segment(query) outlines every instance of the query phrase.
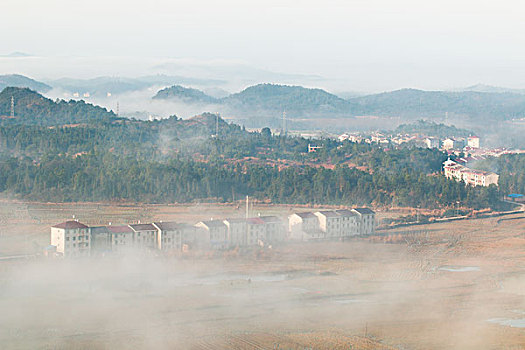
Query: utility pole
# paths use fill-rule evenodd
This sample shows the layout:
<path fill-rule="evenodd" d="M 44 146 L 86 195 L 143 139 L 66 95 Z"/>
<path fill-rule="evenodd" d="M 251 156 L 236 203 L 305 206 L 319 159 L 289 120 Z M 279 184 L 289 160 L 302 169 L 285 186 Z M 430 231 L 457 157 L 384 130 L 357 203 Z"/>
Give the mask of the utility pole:
<path fill-rule="evenodd" d="M 247 220 L 249 217 L 249 197 L 247 194 L 246 199 L 246 212 L 245 214 Z"/>
<path fill-rule="evenodd" d="M 283 136 L 286 136 L 287 132 L 286 123 L 286 111 L 283 111 L 282 120 L 282 130 Z"/>
<path fill-rule="evenodd" d="M 14 118 L 14 98 L 12 95 L 11 100 L 11 118 Z"/>
<path fill-rule="evenodd" d="M 216 113 L 216 134 L 215 132 L 216 138 L 218 138 L 219 134 L 219 113 Z"/>

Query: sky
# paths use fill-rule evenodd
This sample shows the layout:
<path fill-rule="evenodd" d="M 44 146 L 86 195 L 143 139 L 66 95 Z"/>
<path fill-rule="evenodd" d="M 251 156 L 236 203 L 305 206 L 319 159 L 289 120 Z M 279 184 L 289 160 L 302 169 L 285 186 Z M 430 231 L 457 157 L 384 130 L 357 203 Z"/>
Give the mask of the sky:
<path fill-rule="evenodd" d="M 15 69 L 41 77 L 92 74 L 135 74 L 150 73 L 153 60 L 174 60 L 210 66 L 223 64 L 248 66 L 267 71 L 323 77 L 335 89 L 353 91 L 378 91 L 406 87 L 432 89 L 453 88 L 481 83 L 525 89 L 525 67 L 521 64 L 525 59 L 525 24 L 521 17 L 525 6 L 520 1 L 452 0 L 431 1 L 423 0 L 374 0 L 274 1 L 202 0 L 184 1 L 172 0 L 128 1 L 2 0 L 0 55 L 20 51 L 49 59 L 37 69 L 26 61 L 21 63 L 0 59 L 0 73 Z M 67 57 L 77 58 L 102 59 L 100 67 L 93 63 L 88 67 L 63 64 Z M 51 62 L 50 57 L 62 63 L 46 72 L 43 66 Z M 109 63 L 107 57 L 120 57 L 119 64 Z"/>

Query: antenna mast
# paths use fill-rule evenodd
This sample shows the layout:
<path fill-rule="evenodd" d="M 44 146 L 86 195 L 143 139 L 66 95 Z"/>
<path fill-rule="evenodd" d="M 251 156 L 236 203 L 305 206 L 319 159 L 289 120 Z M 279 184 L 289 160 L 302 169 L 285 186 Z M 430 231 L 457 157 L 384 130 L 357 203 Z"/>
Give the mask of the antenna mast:
<path fill-rule="evenodd" d="M 11 100 L 11 117 L 14 118 L 14 98 L 12 95 Z"/>
<path fill-rule="evenodd" d="M 219 132 L 219 113 L 216 113 L 216 138 L 218 138 L 219 134 L 218 136 Z"/>
<path fill-rule="evenodd" d="M 282 126 L 283 136 L 286 136 L 287 132 L 286 127 L 286 111 L 283 111 L 282 120 Z"/>
<path fill-rule="evenodd" d="M 116 115 L 119 116 L 119 102 L 117 101 L 116 111 Z"/>

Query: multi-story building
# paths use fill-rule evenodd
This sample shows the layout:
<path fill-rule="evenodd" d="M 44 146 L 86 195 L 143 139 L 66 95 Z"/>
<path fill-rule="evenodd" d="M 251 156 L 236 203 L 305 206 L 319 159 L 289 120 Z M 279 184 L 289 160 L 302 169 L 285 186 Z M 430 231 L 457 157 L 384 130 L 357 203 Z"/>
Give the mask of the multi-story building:
<path fill-rule="evenodd" d="M 130 224 L 129 227 L 133 230 L 134 234 L 134 245 L 138 248 L 142 248 L 157 249 L 157 229 L 154 225 L 150 224 Z"/>
<path fill-rule="evenodd" d="M 51 245 L 56 246 L 56 253 L 66 257 L 71 257 L 90 256 L 90 244 L 91 240 L 90 238 L 89 227 L 77 221 L 67 221 L 51 227 Z"/>
<path fill-rule="evenodd" d="M 91 241 L 91 255 L 93 256 L 100 255 L 104 255 L 112 250 L 111 238 L 111 234 L 106 226 L 100 226 L 96 227 L 90 227 L 89 230 Z"/>
<path fill-rule="evenodd" d="M 228 247 L 227 234 L 227 227 L 222 220 L 210 220 L 206 221 L 201 221 L 194 225 L 199 229 L 203 230 L 208 233 L 209 237 L 209 244 L 212 249 L 224 249 Z"/>
<path fill-rule="evenodd" d="M 157 249 L 164 251 L 176 251 L 180 252 L 182 249 L 182 230 L 183 226 L 175 222 L 155 222 L 152 224 L 157 230 L 157 235 L 156 239 L 157 245 Z"/>
<path fill-rule="evenodd" d="M 359 234 L 364 235 L 369 235 L 375 233 L 375 212 L 368 208 L 356 208 L 351 210 L 359 216 L 358 226 L 359 224 Z"/>
<path fill-rule="evenodd" d="M 263 244 L 266 240 L 266 230 L 264 221 L 258 217 L 253 218 L 249 218 L 246 220 L 247 224 L 247 245 L 254 245 Z"/>
<path fill-rule="evenodd" d="M 319 211 L 314 213 L 318 218 L 319 222 L 320 230 L 326 234 L 325 238 L 329 239 L 338 238 L 341 236 L 341 216 L 334 211 Z"/>
<path fill-rule="evenodd" d="M 343 210 L 338 210 L 334 211 L 340 216 L 340 223 L 341 237 L 347 237 L 357 235 L 359 234 L 359 223 L 360 219 L 359 214 L 352 210 L 342 209 Z"/>
<path fill-rule="evenodd" d="M 483 171 L 471 169 L 464 166 L 456 163 L 448 159 L 444 164 L 444 174 L 447 178 L 465 182 L 465 184 L 473 186 L 483 186 L 498 185 L 499 175 L 494 173 Z"/>
<path fill-rule="evenodd" d="M 233 247 L 238 246 L 243 246 L 247 245 L 247 224 L 246 219 L 240 218 L 229 218 L 222 221 L 227 227 L 227 238 L 229 245 Z"/>
<path fill-rule="evenodd" d="M 425 138 L 424 142 L 428 149 L 429 148 L 439 148 L 440 146 L 440 141 L 438 138 L 434 137 L 429 137 Z"/>
<path fill-rule="evenodd" d="M 263 220 L 265 231 L 265 242 L 272 243 L 280 242 L 286 240 L 286 231 L 283 222 L 279 217 L 275 216 L 260 216 L 259 219 Z"/>
<path fill-rule="evenodd" d="M 112 251 L 117 252 L 122 252 L 130 250 L 133 248 L 134 240 L 134 232 L 129 226 L 125 225 L 108 225 L 107 228 L 110 234 L 111 240 L 111 247 Z"/>
<path fill-rule="evenodd" d="M 480 138 L 477 136 L 469 136 L 467 139 L 467 146 L 472 148 L 476 148 L 476 149 L 480 148 Z"/>
<path fill-rule="evenodd" d="M 325 238 L 326 234 L 325 232 L 321 231 L 320 227 L 319 218 L 311 212 L 304 212 L 300 213 L 295 213 L 290 215 L 288 223 L 289 223 L 288 230 L 289 230 L 290 238 L 298 240 L 310 240 L 321 239 Z"/>

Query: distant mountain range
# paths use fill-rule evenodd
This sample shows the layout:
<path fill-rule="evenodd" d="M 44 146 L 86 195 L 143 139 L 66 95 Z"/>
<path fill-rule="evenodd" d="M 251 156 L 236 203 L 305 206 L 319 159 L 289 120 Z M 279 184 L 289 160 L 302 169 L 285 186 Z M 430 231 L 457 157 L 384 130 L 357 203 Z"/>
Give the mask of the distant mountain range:
<path fill-rule="evenodd" d="M 206 110 L 206 106 L 213 105 L 213 109 L 226 115 L 249 120 L 278 119 L 284 110 L 291 119 L 302 120 L 362 116 L 379 116 L 418 119 L 443 120 L 447 114 L 451 120 L 460 119 L 471 122 L 498 121 L 525 117 L 525 91 L 478 85 L 455 91 L 426 91 L 414 89 L 406 89 L 349 98 L 345 99 L 321 89 L 298 86 L 271 84 L 260 84 L 248 87 L 239 92 L 231 94 L 218 88 L 221 82 L 162 75 L 136 78 L 125 78 L 103 77 L 85 80 L 79 79 L 60 79 L 47 84 L 19 75 L 0 75 L 0 89 L 8 86 L 25 87 L 44 93 L 53 88 L 60 88 L 71 92 L 88 93 L 92 96 L 123 93 L 149 89 L 155 86 L 170 85 L 170 87 L 162 89 L 153 96 L 153 100 L 177 101 Z M 213 96 L 191 86 L 205 86 Z M 173 110 L 172 114 L 177 114 L 178 110 Z M 172 83 L 178 79 L 177 84 Z"/>
<path fill-rule="evenodd" d="M 46 84 L 24 76 L 15 74 L 8 75 L 0 75 L 0 91 L 9 86 L 12 87 L 26 87 L 33 90 L 41 92 L 46 92 L 51 90 L 51 86 Z"/>
<path fill-rule="evenodd" d="M 525 115 L 525 95 L 507 92 L 450 91 L 427 91 L 412 89 L 406 89 L 345 99 L 341 98 L 322 89 L 311 89 L 298 86 L 291 86 L 271 84 L 260 84 L 246 88 L 242 91 L 220 99 L 216 99 L 197 90 L 185 88 L 178 86 L 162 90 L 153 98 L 158 99 L 190 100 L 200 103 L 217 103 L 223 105 L 226 110 L 234 113 L 254 116 L 261 115 L 279 115 L 284 111 L 292 117 L 308 118 L 367 115 L 415 118 L 443 119 L 447 113 L 451 117 L 471 118 L 476 120 L 491 119 L 500 120 L 513 118 Z"/>
<path fill-rule="evenodd" d="M 163 86 L 177 84 L 185 84 L 203 86 L 209 86 L 220 85 L 224 81 L 214 80 L 208 80 L 175 76 L 159 75 L 148 76 L 136 78 L 114 77 L 108 77 L 104 76 L 91 79 L 78 79 L 64 78 L 47 82 L 55 88 L 60 89 L 70 93 L 77 93 L 81 94 L 88 93 L 92 96 L 98 97 L 107 96 L 108 93 L 115 95 L 129 92 L 143 90 L 155 86 Z"/>

